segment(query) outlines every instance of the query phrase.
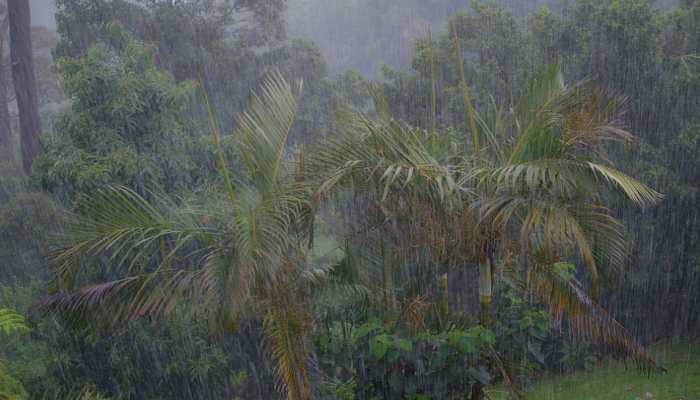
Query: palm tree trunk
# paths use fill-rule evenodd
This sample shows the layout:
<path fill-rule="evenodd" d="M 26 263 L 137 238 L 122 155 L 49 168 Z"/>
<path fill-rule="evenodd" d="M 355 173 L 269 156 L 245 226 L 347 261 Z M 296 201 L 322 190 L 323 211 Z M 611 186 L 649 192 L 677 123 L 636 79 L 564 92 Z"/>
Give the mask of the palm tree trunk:
<path fill-rule="evenodd" d="M 26 172 L 30 172 L 33 160 L 40 152 L 38 138 L 40 131 L 40 121 L 36 88 L 36 81 L 34 73 L 31 33 L 31 22 L 29 0 L 7 0 L 10 34 L 10 53 L 12 65 L 12 72 L 20 120 L 21 146 L 23 165 Z"/>
<path fill-rule="evenodd" d="M 491 250 L 487 249 L 487 254 L 485 258 L 479 265 L 479 286 L 480 308 L 480 322 L 482 326 L 489 328 L 493 325 L 494 320 L 493 315 L 493 275 L 495 263 Z M 482 400 L 486 398 L 483 385 L 477 382 L 473 385 L 470 400 Z"/>
<path fill-rule="evenodd" d="M 438 280 L 440 288 L 441 286 L 442 295 L 440 307 L 441 318 L 441 322 L 446 325 L 449 320 L 450 316 L 449 301 L 449 270 L 442 275 L 438 275 Z"/>
<path fill-rule="evenodd" d="M 477 382 L 472 387 L 470 398 L 470 400 L 481 400 L 485 399 L 485 395 L 482 384 Z"/>
<path fill-rule="evenodd" d="M 480 311 L 480 317 L 482 325 L 489 327 L 491 323 L 491 312 L 493 297 L 493 268 L 490 256 L 479 265 L 479 293 L 481 310 Z"/>
<path fill-rule="evenodd" d="M 393 265 L 393 259 L 384 241 L 382 241 L 382 266 L 384 290 L 384 320 L 387 321 L 391 320 L 396 314 L 394 294 Z"/>

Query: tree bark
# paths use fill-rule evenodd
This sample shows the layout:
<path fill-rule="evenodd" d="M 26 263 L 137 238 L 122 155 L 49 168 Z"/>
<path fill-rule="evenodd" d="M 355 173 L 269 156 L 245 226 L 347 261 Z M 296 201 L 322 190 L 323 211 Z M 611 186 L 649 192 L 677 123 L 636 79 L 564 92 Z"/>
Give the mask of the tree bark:
<path fill-rule="evenodd" d="M 24 171 L 29 173 L 34 159 L 40 152 L 38 138 L 40 131 L 40 119 L 39 115 L 36 82 L 34 72 L 31 33 L 31 22 L 29 0 L 7 0 L 10 31 L 10 52 L 12 67 L 12 72 L 20 121 L 21 148 Z"/>
<path fill-rule="evenodd" d="M 0 65 L 0 149 L 1 149 L 9 154 L 13 154 L 12 147 L 13 142 L 12 139 L 12 134 L 9 110 L 9 99 L 6 78 L 2 65 Z M 0 57 L 2 56 L 2 52 L 0 49 Z"/>
<path fill-rule="evenodd" d="M 4 56 L 4 46 L 6 39 L 6 34 L 8 26 L 8 16 L 6 13 L 0 20 L 0 151 L 7 152 L 8 155 L 12 155 L 12 143 L 13 145 L 9 110 L 8 77 L 5 73 Z"/>

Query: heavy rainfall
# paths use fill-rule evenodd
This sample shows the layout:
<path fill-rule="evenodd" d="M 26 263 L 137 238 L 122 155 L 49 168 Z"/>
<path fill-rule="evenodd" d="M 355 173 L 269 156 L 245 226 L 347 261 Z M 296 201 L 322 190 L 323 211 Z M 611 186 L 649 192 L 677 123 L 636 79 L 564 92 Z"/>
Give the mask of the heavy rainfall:
<path fill-rule="evenodd" d="M 0 0 L 0 400 L 49 399 L 88 400 L 509 400 L 700 400 L 700 0 Z"/>

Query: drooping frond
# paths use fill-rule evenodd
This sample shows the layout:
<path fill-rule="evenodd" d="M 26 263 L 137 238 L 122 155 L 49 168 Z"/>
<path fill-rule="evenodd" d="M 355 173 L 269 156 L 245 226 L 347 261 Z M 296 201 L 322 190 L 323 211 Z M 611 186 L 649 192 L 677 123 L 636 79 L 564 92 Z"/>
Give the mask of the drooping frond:
<path fill-rule="evenodd" d="M 312 322 L 307 312 L 291 304 L 286 304 L 281 307 L 271 307 L 264 320 L 264 330 L 269 342 L 272 356 L 276 363 L 276 370 L 282 381 L 283 387 L 289 400 L 304 400 L 309 399 L 312 388 L 309 375 L 310 371 L 311 350 L 310 345 L 307 341 L 307 334 L 312 328 Z"/>
<path fill-rule="evenodd" d="M 427 132 L 407 126 L 395 120 L 382 120 L 377 122 L 361 116 L 356 116 L 346 124 L 346 130 L 336 139 L 332 139 L 308 159 L 308 173 L 311 178 L 320 181 L 319 193 L 327 193 L 336 186 L 349 185 L 360 191 L 363 187 L 382 190 L 382 199 L 386 199 L 392 189 L 398 190 L 412 184 L 429 189 L 437 198 L 442 199 L 459 190 L 450 169 L 438 161 L 436 155 L 432 154 L 426 146 Z"/>
<path fill-rule="evenodd" d="M 312 386 L 311 380 L 312 362 L 312 348 L 308 333 L 313 329 L 313 320 L 311 310 L 307 307 L 306 300 L 309 294 L 310 285 L 326 274 L 325 269 L 317 269 L 297 264 L 291 260 L 287 260 L 272 280 L 262 288 L 263 297 L 259 304 L 264 315 L 263 322 L 263 329 L 271 355 L 276 364 L 275 370 L 281 380 L 281 388 L 289 400 L 307 400 L 311 398 Z"/>
<path fill-rule="evenodd" d="M 24 317 L 16 312 L 10 309 L 1 308 L 0 311 L 0 333 L 8 334 L 15 333 L 27 333 L 30 329 Z"/>
<path fill-rule="evenodd" d="M 629 259 L 629 244 L 626 239 L 626 233 L 622 222 L 611 215 L 611 211 L 604 207 L 582 201 L 565 201 L 543 197 L 535 197 L 501 196 L 488 200 L 482 208 L 482 218 L 503 229 L 519 228 L 519 248 L 524 249 L 533 249 L 544 252 L 558 259 L 578 258 L 588 270 L 594 291 L 597 291 L 602 276 L 610 278 L 624 267 Z"/>
<path fill-rule="evenodd" d="M 57 247 L 52 254 L 52 263 L 57 270 L 51 287 L 54 291 L 64 287 L 70 288 L 77 272 L 84 263 L 93 260 L 106 261 L 114 270 L 125 266 L 128 273 L 143 270 L 148 267 L 163 266 L 185 250 L 193 250 L 187 247 L 198 242 L 200 246 L 196 253 L 202 254 L 213 242 L 212 232 L 197 221 L 197 214 L 190 209 L 179 213 L 174 211 L 167 214 L 162 212 L 137 193 L 127 188 L 119 186 L 100 189 L 93 195 L 83 199 L 78 206 L 78 213 L 70 217 L 65 234 L 55 239 Z"/>
<path fill-rule="evenodd" d="M 565 199 L 587 196 L 593 201 L 601 201 L 613 198 L 622 198 L 630 200 L 638 206 L 649 206 L 657 203 L 663 197 L 659 193 L 637 180 L 613 168 L 598 163 L 564 158 L 560 159 L 543 159 L 493 168 L 474 168 L 466 174 L 466 179 L 475 186 L 495 195 L 529 195 L 533 197 L 547 196 Z"/>
<path fill-rule="evenodd" d="M 640 369 L 651 372 L 663 370 L 626 329 L 600 306 L 592 300 L 579 284 L 570 276 L 555 266 L 540 266 L 533 270 L 530 282 L 530 289 L 547 304 L 551 315 L 560 322 L 565 315 L 571 332 L 577 338 L 604 346 L 609 354 L 617 357 L 632 358 Z"/>
<path fill-rule="evenodd" d="M 147 316 L 156 318 L 168 315 L 174 310 L 180 300 L 201 293 L 202 283 L 202 271 L 191 272 L 187 271 L 160 271 L 156 273 L 135 275 L 113 281 L 90 286 L 69 292 L 57 293 L 35 304 L 32 308 L 43 313 L 58 313 L 74 320 L 105 318 L 108 324 L 138 319 Z M 194 298 L 189 304 L 195 314 L 200 302 L 206 299 Z"/>
<path fill-rule="evenodd" d="M 613 168 L 594 163 L 588 163 L 590 169 L 608 185 L 624 193 L 628 199 L 640 206 L 647 206 L 655 204 L 664 197 L 659 193 L 633 178 Z"/>

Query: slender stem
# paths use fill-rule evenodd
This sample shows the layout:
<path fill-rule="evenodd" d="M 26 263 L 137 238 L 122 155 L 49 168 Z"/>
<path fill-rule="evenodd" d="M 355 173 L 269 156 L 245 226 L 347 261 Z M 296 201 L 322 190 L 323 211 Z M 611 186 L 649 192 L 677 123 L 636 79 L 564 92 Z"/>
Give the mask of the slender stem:
<path fill-rule="evenodd" d="M 202 94 L 208 114 L 208 118 L 214 139 L 214 143 L 218 154 L 218 162 L 224 181 L 226 188 L 231 200 L 234 202 L 236 201 L 236 194 L 233 188 L 226 163 L 224 150 L 221 144 L 221 134 L 213 112 L 203 80 L 200 78 L 200 86 Z"/>
<path fill-rule="evenodd" d="M 469 127 L 472 133 L 472 139 L 476 160 L 478 161 L 480 157 L 480 149 L 479 134 L 477 129 L 475 111 L 473 107 L 471 95 L 467 84 L 463 57 L 461 49 L 460 40 L 458 36 L 456 27 L 453 24 L 453 39 L 455 51 L 455 56 L 457 60 L 459 70 L 461 86 L 465 104 L 466 112 L 468 119 Z"/>
<path fill-rule="evenodd" d="M 431 133 L 435 134 L 437 130 L 437 88 L 436 65 L 436 61 L 434 45 L 432 37 L 432 33 L 430 28 L 428 28 L 428 43 L 430 56 L 431 76 Z"/>

